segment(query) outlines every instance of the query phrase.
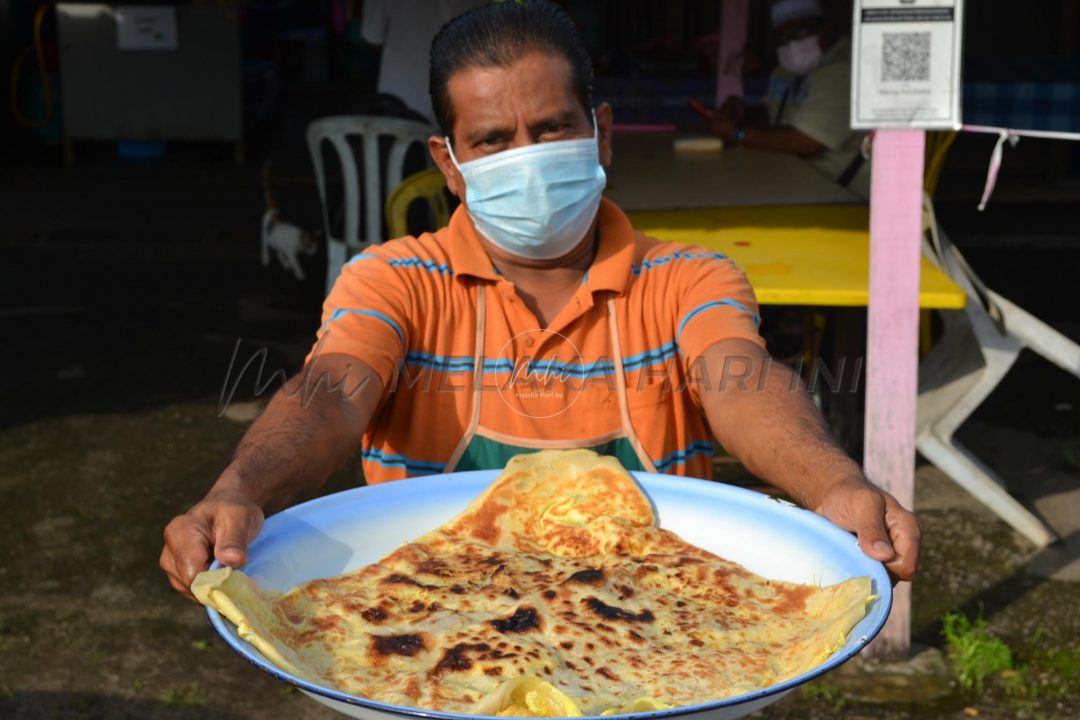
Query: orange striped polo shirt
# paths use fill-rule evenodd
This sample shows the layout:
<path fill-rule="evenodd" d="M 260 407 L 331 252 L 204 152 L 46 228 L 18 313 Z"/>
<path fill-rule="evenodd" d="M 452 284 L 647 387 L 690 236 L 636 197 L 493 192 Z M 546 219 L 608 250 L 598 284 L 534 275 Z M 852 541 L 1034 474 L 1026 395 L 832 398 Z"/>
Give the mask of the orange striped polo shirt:
<path fill-rule="evenodd" d="M 458 207 L 446 228 L 416 237 L 406 237 L 373 246 L 348 261 L 324 304 L 322 324 L 309 363 L 316 353 L 341 353 L 357 358 L 375 371 L 383 383 L 383 400 L 361 442 L 363 469 L 369 484 L 443 471 L 470 423 L 479 392 L 481 425 L 512 437 L 559 441 L 595 438 L 621 426 L 616 380 L 616 353 L 623 367 L 629 418 L 644 450 L 660 472 L 709 478 L 715 444 L 698 397 L 703 372 L 700 361 L 705 348 L 723 339 L 743 338 L 765 346 L 758 332 L 758 302 L 744 274 L 724 255 L 693 246 L 660 241 L 635 231 L 619 207 L 605 199 L 598 212 L 598 251 L 574 297 L 545 329 L 491 262 L 464 207 Z M 609 316 L 613 311 L 617 332 L 611 332 Z"/>

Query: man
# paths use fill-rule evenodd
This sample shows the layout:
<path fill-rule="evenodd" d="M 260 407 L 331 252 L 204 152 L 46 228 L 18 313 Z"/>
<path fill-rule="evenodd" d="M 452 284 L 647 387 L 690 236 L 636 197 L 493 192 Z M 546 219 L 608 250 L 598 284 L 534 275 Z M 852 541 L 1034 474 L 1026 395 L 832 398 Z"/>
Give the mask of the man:
<path fill-rule="evenodd" d="M 769 7 L 779 63 L 770 78 L 763 112 L 751 112 L 740 98 L 731 98 L 709 119 L 710 130 L 728 143 L 752 148 L 789 153 L 803 158 L 816 169 L 865 200 L 869 197 L 870 169 L 862 154 L 863 133 L 850 129 L 851 44 L 848 38 L 838 36 L 826 20 L 819 0 L 779 0 Z"/>
<path fill-rule="evenodd" d="M 627 466 L 702 477 L 710 475 L 714 438 L 760 477 L 857 535 L 862 549 L 905 580 L 916 570 L 920 529 L 916 518 L 865 479 L 856 464 L 831 441 L 819 414 L 785 369 L 770 365 L 756 326 L 757 302 L 743 274 L 721 255 L 652 239 L 635 232 L 617 206 L 600 198 L 606 165 L 611 164 L 612 107 L 602 104 L 592 113 L 592 67 L 568 17 L 548 0 L 526 0 L 483 6 L 455 19 L 436 36 L 431 49 L 431 97 L 445 136 L 429 138 L 429 149 L 462 205 L 444 230 L 370 248 L 347 264 L 326 302 L 322 329 L 295 390 L 279 392 L 242 440 L 232 460 L 203 501 L 168 524 L 161 564 L 176 590 L 190 596 L 190 581 L 214 559 L 239 567 L 265 516 L 314 493 L 359 445 L 368 483 L 468 468 L 499 468 L 515 453 L 541 447 L 591 447 L 616 456 Z"/>

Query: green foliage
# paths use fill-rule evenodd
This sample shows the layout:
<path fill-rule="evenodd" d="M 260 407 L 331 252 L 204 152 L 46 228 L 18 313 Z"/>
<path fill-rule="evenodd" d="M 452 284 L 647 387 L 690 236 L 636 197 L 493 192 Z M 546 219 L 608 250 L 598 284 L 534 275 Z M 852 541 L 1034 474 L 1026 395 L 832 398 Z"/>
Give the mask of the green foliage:
<path fill-rule="evenodd" d="M 1062 446 L 1060 450 L 1060 460 L 1063 468 L 1074 473 L 1080 474 L 1080 452 L 1068 446 Z"/>
<path fill-rule="evenodd" d="M 1014 670 L 1012 653 L 1008 645 L 1001 640 L 990 636 L 981 614 L 973 621 L 961 613 L 949 613 L 944 616 L 942 636 L 946 639 L 949 662 L 960 685 L 965 691 L 973 692 L 976 697 L 983 695 L 985 679 L 996 674 Z"/>
<path fill-rule="evenodd" d="M 170 707 L 202 707 L 206 705 L 207 701 L 196 682 L 189 685 L 168 689 L 158 695 L 157 699 L 164 705 Z"/>
<path fill-rule="evenodd" d="M 831 707 L 835 712 L 843 711 L 847 704 L 847 701 L 841 689 L 827 680 L 822 679 L 805 684 L 801 687 L 800 692 L 803 697 L 820 701 Z"/>

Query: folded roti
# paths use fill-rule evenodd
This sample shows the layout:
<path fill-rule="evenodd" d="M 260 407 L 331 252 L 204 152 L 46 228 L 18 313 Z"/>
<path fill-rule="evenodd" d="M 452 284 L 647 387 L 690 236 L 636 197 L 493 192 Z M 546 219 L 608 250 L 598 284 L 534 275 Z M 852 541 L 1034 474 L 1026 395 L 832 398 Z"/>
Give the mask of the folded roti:
<path fill-rule="evenodd" d="M 757 690 L 811 670 L 839 648 L 872 599 L 869 577 L 856 578 L 825 588 L 765 579 L 659 528 L 649 498 L 615 459 L 584 450 L 547 451 L 513 457 L 501 475 L 456 518 L 373 564 L 335 578 L 315 580 L 281 594 L 261 589 L 241 572 L 225 568 L 200 574 L 192 585 L 193 594 L 237 625 L 239 633 L 279 668 L 314 683 L 381 702 L 466 714 L 545 716 L 597 715 L 702 703 Z"/>

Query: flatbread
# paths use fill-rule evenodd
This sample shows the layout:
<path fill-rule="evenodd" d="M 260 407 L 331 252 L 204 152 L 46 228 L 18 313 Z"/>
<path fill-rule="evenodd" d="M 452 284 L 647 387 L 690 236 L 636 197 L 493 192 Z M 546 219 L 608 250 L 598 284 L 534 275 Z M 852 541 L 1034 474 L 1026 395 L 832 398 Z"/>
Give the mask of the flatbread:
<path fill-rule="evenodd" d="M 825 588 L 769 580 L 684 541 L 658 524 L 648 497 L 616 460 L 586 450 L 544 451 L 512 458 L 503 472 L 460 516 L 373 564 L 339 577 L 312 581 L 283 594 L 261 589 L 241 572 L 224 568 L 199 575 L 192 588 L 199 600 L 223 613 L 274 665 L 311 682 L 382 702 L 459 713 L 558 716 L 644 710 L 706 702 L 753 691 L 794 677 L 818 665 L 843 643 L 847 632 L 863 617 L 872 592 L 869 577 L 856 578 Z"/>

